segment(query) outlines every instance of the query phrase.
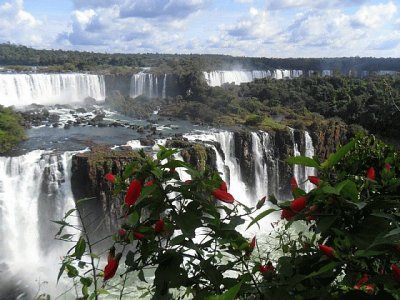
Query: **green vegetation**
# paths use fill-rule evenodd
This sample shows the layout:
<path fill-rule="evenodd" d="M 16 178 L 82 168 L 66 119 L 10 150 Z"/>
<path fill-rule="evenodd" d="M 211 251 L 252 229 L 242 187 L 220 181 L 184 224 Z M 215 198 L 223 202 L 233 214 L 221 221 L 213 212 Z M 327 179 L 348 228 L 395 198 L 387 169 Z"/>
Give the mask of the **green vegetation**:
<path fill-rule="evenodd" d="M 63 71 L 91 71 L 108 70 L 117 66 L 127 68 L 154 67 L 161 73 L 185 74 L 187 70 L 197 69 L 203 71 L 221 69 L 227 70 L 234 69 L 239 66 L 245 69 L 261 70 L 274 69 L 295 69 L 318 74 L 322 69 L 335 70 L 343 74 L 355 73 L 365 71 L 392 70 L 396 71 L 400 69 L 400 58 L 373 58 L 369 57 L 329 58 L 287 58 L 235 57 L 227 55 L 193 54 L 186 55 L 150 53 L 140 54 L 117 54 L 56 50 L 39 50 L 19 45 L 3 43 L 0 47 L 0 65 L 46 66 L 53 66 L 48 70 L 58 72 Z"/>
<path fill-rule="evenodd" d="M 400 161 L 399 153 L 373 136 L 359 136 L 322 162 L 306 157 L 289 158 L 288 163 L 316 167 L 320 177 L 308 177 L 315 187 L 308 193 L 298 188 L 297 183 L 292 180 L 293 201 L 279 201 L 272 195 L 260 199 L 255 207 L 247 207 L 234 199 L 219 175 L 208 170 L 200 171 L 185 163 L 173 159 L 174 150 L 162 148 L 155 159 L 148 157 L 141 151 L 140 158 L 125 170 L 122 177 L 106 174 L 105 179 L 115 189 L 116 200 L 124 203 L 122 214 L 126 216 L 118 232 L 113 235 L 113 241 L 108 252 L 107 263 L 102 262 L 103 258 L 94 253 L 87 232 L 82 228 L 83 234 L 76 238 L 69 234 L 61 234 L 64 228 L 72 226 L 67 219 L 77 210 L 71 209 L 60 223 L 59 239 L 75 243 L 63 260 L 59 277 L 66 273 L 80 289 L 75 288 L 77 298 L 96 299 L 101 295 L 111 293 L 129 297 L 130 281 L 142 282 L 143 286 L 136 292 L 153 299 L 224 299 L 400 299 L 400 219 L 399 215 Z M 258 225 L 259 221 L 275 211 L 281 213 L 281 219 L 267 229 L 258 230 L 257 236 L 247 238 L 236 228 L 254 215 L 246 229 Z M 185 168 L 192 181 L 181 181 L 175 168 Z M 100 288 L 101 276 L 105 284 Z"/>
<path fill-rule="evenodd" d="M 319 127 L 323 124 L 329 122 L 329 118 L 334 118 L 336 122 L 351 125 L 359 125 L 370 132 L 378 135 L 383 138 L 395 138 L 400 136 L 400 125 L 397 121 L 400 117 L 400 76 L 381 76 L 362 79 L 340 76 L 331 77 L 302 77 L 289 80 L 261 79 L 238 86 L 226 84 L 222 87 L 208 87 L 202 78 L 196 78 L 192 86 L 198 91 L 180 98 L 184 101 L 174 104 L 172 108 L 167 105 L 161 112 L 167 115 L 184 116 L 192 120 L 220 125 L 236 125 L 240 124 L 265 130 L 281 128 L 286 125 L 300 129 Z"/>
<path fill-rule="evenodd" d="M 26 138 L 24 129 L 22 125 L 23 121 L 21 117 L 15 113 L 13 111 L 11 108 L 6 108 L 0 105 L 0 153 L 4 153 L 10 150 L 18 144 L 18 143 Z"/>

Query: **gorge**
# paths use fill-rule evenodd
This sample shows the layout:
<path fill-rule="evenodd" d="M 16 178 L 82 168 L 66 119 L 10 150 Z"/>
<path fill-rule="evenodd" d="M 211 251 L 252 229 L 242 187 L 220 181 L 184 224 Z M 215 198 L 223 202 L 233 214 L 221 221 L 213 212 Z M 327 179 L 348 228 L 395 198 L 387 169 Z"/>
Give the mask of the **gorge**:
<path fill-rule="evenodd" d="M 0 287 L 2 294 L 28 299 L 38 290 L 51 294 L 58 294 L 58 288 L 54 284 L 58 269 L 58 256 L 67 249 L 52 237 L 58 229 L 50 220 L 59 220 L 66 211 L 74 206 L 74 200 L 86 197 L 96 197 L 83 210 L 85 214 L 90 212 L 87 222 L 102 220 L 100 226 L 103 233 L 115 230 L 120 224 L 120 205 L 113 200 L 111 191 L 104 179 L 105 173 L 122 174 L 125 165 L 135 158 L 130 149 L 143 148 L 151 156 L 157 149 L 157 144 L 181 149 L 179 157 L 203 169 L 206 165 L 220 172 L 230 187 L 230 192 L 246 205 L 254 205 L 262 196 L 272 194 L 285 199 L 290 197 L 290 177 L 295 176 L 300 184 L 307 189 L 307 176 L 314 174 L 310 168 L 290 167 L 284 162 L 289 156 L 301 155 L 325 157 L 348 138 L 346 129 L 339 125 L 331 127 L 329 132 L 321 131 L 310 132 L 291 128 L 262 131 L 256 129 L 199 127 L 177 120 L 154 120 L 150 121 L 129 119 L 126 127 L 101 127 L 97 124 L 85 125 L 76 124 L 68 130 L 59 127 L 39 125 L 28 130 L 29 140 L 21 145 L 24 154 L 2 158 L 0 168 L 0 239 L 8 241 L 1 246 L 3 254 L 0 263 L 13 279 L 18 276 L 19 280 Z M 0 74 L 0 82 L 4 88 L 0 100 L 3 105 L 13 104 L 19 106 L 34 102 L 39 105 L 64 103 L 70 106 L 52 107 L 49 112 L 59 116 L 59 122 L 68 122 L 68 118 L 77 114 L 81 101 L 88 97 L 97 100 L 94 108 L 87 108 L 86 114 L 91 113 L 91 109 L 102 110 L 106 119 L 113 125 L 121 116 L 98 105 L 117 87 L 117 79 L 103 75 L 69 74 Z M 124 76 L 130 87 L 124 86 L 118 92 L 154 97 L 164 97 L 169 94 L 166 74 L 159 76 L 136 74 L 129 80 Z M 151 135 L 155 145 L 147 145 L 140 139 L 146 134 Z M 146 128 L 146 122 L 148 126 L 142 134 L 129 126 L 135 123 Z M 84 150 L 86 144 L 91 147 L 91 151 Z M 30 244 L 29 250 L 23 244 Z"/>

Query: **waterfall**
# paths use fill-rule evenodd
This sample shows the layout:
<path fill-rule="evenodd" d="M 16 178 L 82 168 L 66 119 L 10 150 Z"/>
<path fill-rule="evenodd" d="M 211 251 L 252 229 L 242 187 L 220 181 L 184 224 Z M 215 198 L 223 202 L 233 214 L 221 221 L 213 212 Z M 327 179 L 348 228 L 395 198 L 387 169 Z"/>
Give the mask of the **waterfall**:
<path fill-rule="evenodd" d="M 162 93 L 162 98 L 165 99 L 166 97 L 166 84 L 167 74 L 164 74 L 163 82 Z"/>
<path fill-rule="evenodd" d="M 0 285 L 0 292 L 9 289 L 10 282 L 14 285 L 19 285 L 15 288 L 26 295 L 38 290 L 39 285 L 45 281 L 49 282 L 47 288 L 56 293 L 55 283 L 59 267 L 59 256 L 65 253 L 70 245 L 53 239 L 58 227 L 49 220 L 60 220 L 65 212 L 75 206 L 71 190 L 70 179 L 70 165 L 72 154 L 67 152 L 63 154 L 50 153 L 39 150 L 35 150 L 25 155 L 17 157 L 0 157 L 0 238 L 2 242 L 0 246 L 0 263 L 3 273 L 2 277 L 15 277 L 17 280 L 3 281 Z"/>
<path fill-rule="evenodd" d="M 160 92 L 159 80 L 157 75 L 149 73 L 144 72 L 140 72 L 132 75 L 130 87 L 130 97 L 135 98 L 142 95 L 151 98 L 155 98 L 159 97 L 166 98 L 166 80 L 167 74 L 164 74 L 163 79 L 163 84 Z"/>
<path fill-rule="evenodd" d="M 33 103 L 40 104 L 53 104 L 77 102 L 84 100 L 87 97 L 91 97 L 97 100 L 105 100 L 105 84 L 103 75 L 77 74 L 0 74 L 0 104 L 6 106 L 12 106 L 10 105 L 21 106 L 28 105 Z"/>
<path fill-rule="evenodd" d="M 308 181 L 308 176 L 312 176 L 315 175 L 315 169 L 311 167 L 306 167 L 298 165 L 293 165 L 293 175 L 296 179 L 302 189 L 303 188 L 306 192 L 316 187 Z M 304 132 L 304 142 L 305 146 L 304 153 L 300 153 L 298 144 L 295 139 L 294 129 L 290 128 L 292 138 L 293 146 L 294 156 L 299 156 L 301 155 L 309 157 L 314 157 L 314 148 L 312 143 L 312 139 L 307 131 Z"/>
<path fill-rule="evenodd" d="M 315 154 L 315 153 L 311 137 L 307 131 L 306 130 L 304 134 L 305 142 L 305 156 L 310 157 L 312 158 Z M 315 168 L 309 167 L 305 167 L 305 172 L 304 170 L 305 178 L 308 178 L 308 176 L 312 176 L 316 175 L 316 171 Z M 314 188 L 315 186 L 311 183 L 308 181 L 306 181 L 305 186 L 305 190 L 308 191 Z"/>
<path fill-rule="evenodd" d="M 263 70 L 243 71 L 245 70 L 237 71 L 227 71 L 219 70 L 208 72 L 203 72 L 205 78 L 209 86 L 215 87 L 217 86 L 221 86 L 226 83 L 233 83 L 236 85 L 240 85 L 241 83 L 245 83 L 253 81 L 257 79 L 270 77 L 276 79 L 293 78 L 298 77 L 303 75 L 303 70 L 286 70 L 276 69 L 271 72 L 270 70 Z"/>
<path fill-rule="evenodd" d="M 268 194 L 268 171 L 266 162 L 264 158 L 264 154 L 267 150 L 265 147 L 265 143 L 262 143 L 258 133 L 253 132 L 251 133 L 252 139 L 253 159 L 254 163 L 255 175 L 255 198 L 258 199 Z M 266 137 L 265 135 L 261 136 L 264 138 L 268 138 L 268 134 L 266 132 Z"/>

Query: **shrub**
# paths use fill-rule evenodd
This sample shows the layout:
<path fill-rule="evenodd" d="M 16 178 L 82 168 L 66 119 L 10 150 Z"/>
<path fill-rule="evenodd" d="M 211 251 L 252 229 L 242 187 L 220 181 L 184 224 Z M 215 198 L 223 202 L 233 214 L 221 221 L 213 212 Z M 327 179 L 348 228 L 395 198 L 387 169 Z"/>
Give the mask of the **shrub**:
<path fill-rule="evenodd" d="M 109 251 L 108 262 L 103 269 L 103 279 L 111 279 L 116 273 L 122 253 L 125 259 L 120 288 L 122 297 L 127 275 L 136 274 L 141 281 L 145 281 L 144 271 L 154 270 L 154 279 L 145 293 L 155 299 L 170 299 L 174 290 L 174 298 L 215 299 L 234 299 L 238 297 L 246 299 L 363 299 L 370 296 L 379 299 L 400 299 L 400 274 L 399 251 L 400 232 L 399 211 L 399 155 L 390 147 L 370 136 L 360 136 L 338 150 L 322 163 L 308 157 L 292 157 L 287 162 L 291 164 L 300 164 L 316 168 L 320 175 L 308 178 L 316 187 L 309 192 L 299 189 L 296 181 L 292 181 L 293 201 L 278 201 L 272 194 L 266 204 L 266 198 L 261 199 L 254 208 L 245 207 L 228 192 L 227 187 L 218 174 L 209 171 L 199 172 L 186 163 L 172 159 L 175 151 L 162 147 L 154 160 L 141 153 L 141 158 L 126 170 L 123 176 L 113 178 L 116 192 L 125 203 L 124 212 L 125 218 L 120 230 L 114 236 L 114 242 Z M 93 260 L 99 258 L 86 250 L 87 240 L 81 236 L 69 255 L 64 258 L 60 274 L 66 270 L 69 277 L 81 280 L 83 298 L 96 298 L 105 291 L 98 288 L 97 279 L 98 270 Z M 254 226 L 269 214 L 279 212 L 283 220 L 273 223 L 273 231 L 261 231 L 258 237 L 245 238 L 237 228 L 252 214 L 260 209 L 264 210 L 253 218 L 247 228 Z M 85 253 L 92 255 L 92 278 L 83 275 L 87 270 L 80 272 L 74 265 L 81 265 Z M 191 177 L 189 181 L 181 180 L 176 168 L 185 168 Z M 271 247 L 266 248 L 257 241 L 265 240 Z M 95 282 L 91 297 L 87 289 Z M 63 227 L 71 226 L 64 218 Z"/>

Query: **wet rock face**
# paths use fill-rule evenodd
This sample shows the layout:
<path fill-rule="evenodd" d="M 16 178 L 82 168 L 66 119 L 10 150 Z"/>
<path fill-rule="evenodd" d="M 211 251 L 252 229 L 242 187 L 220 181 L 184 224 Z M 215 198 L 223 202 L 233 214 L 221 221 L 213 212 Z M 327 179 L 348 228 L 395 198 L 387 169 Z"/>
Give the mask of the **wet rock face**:
<path fill-rule="evenodd" d="M 312 128 L 310 133 L 313 143 L 315 149 L 315 153 L 318 158 L 322 160 L 326 159 L 329 155 L 334 152 L 339 145 L 343 145 L 347 143 L 355 134 L 354 130 L 350 127 L 346 125 L 341 124 L 333 122 L 322 127 L 316 128 Z"/>
<path fill-rule="evenodd" d="M 120 91 L 120 93 L 124 96 L 129 96 L 130 92 L 130 86 L 132 75 L 105 75 L 104 77 L 106 89 L 106 97 L 110 96 L 109 92 L 110 93 L 114 91 Z"/>
<path fill-rule="evenodd" d="M 110 173 L 117 175 L 122 175 L 125 166 L 137 159 L 138 154 L 132 150 L 115 151 L 105 148 L 95 148 L 90 152 L 76 154 L 72 159 L 72 165 L 71 169 L 72 173 L 71 181 L 72 189 L 75 199 L 94 198 L 84 202 L 81 206 L 81 212 L 85 219 L 87 225 L 99 226 L 101 231 L 108 232 L 115 230 L 119 225 L 122 212 L 121 208 L 122 204 L 122 200 L 115 197 L 112 190 L 112 185 L 103 178 L 105 174 Z"/>
<path fill-rule="evenodd" d="M 247 184 L 254 181 L 254 164 L 252 163 L 253 159 L 252 139 L 250 131 L 238 131 L 234 133 L 234 152 L 239 164 L 242 171 L 242 177 Z"/>

